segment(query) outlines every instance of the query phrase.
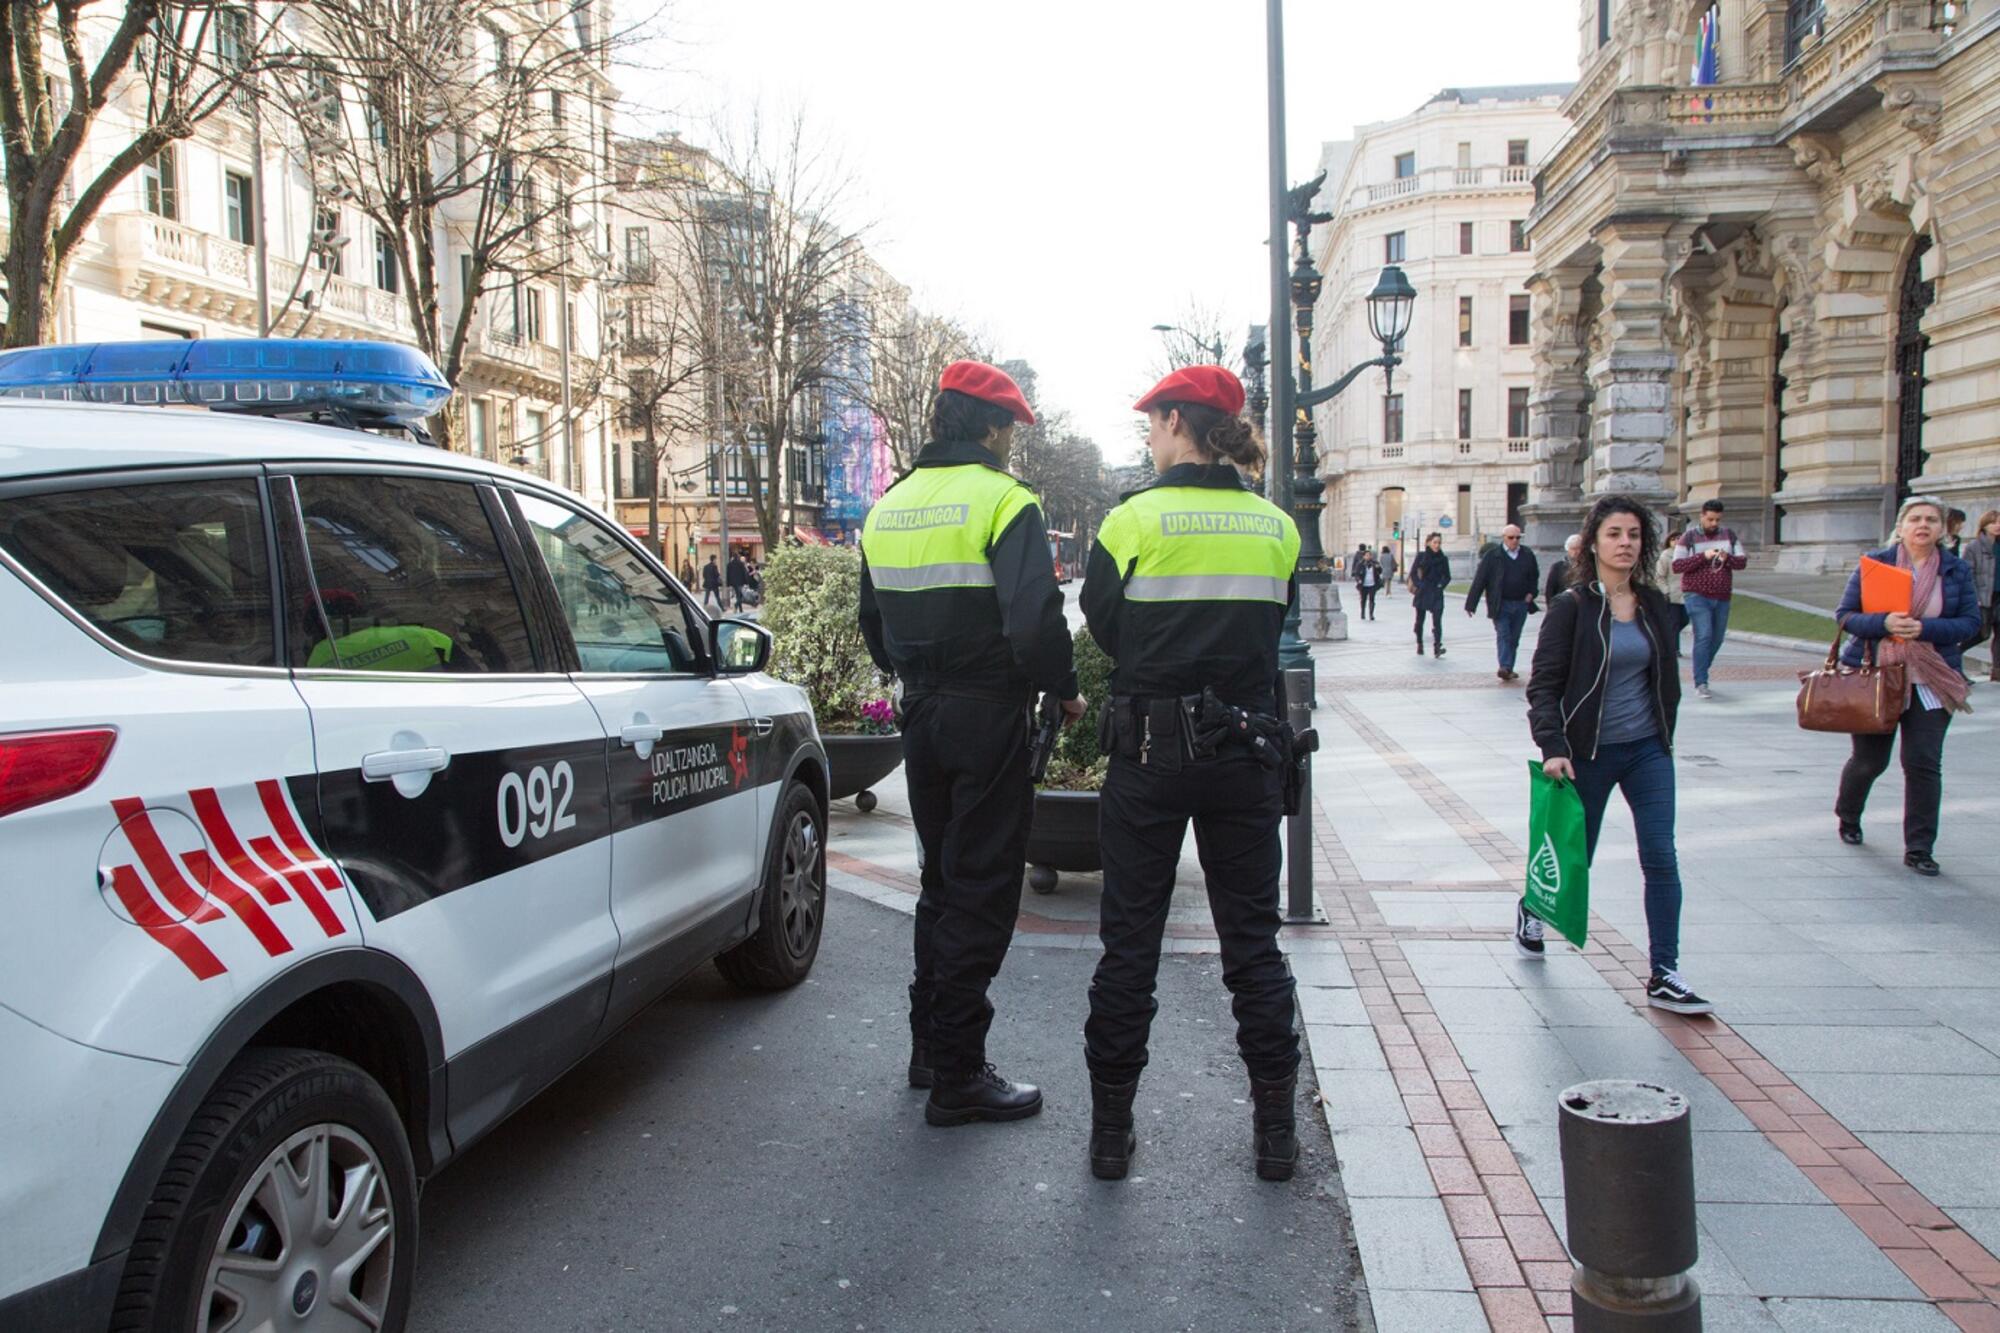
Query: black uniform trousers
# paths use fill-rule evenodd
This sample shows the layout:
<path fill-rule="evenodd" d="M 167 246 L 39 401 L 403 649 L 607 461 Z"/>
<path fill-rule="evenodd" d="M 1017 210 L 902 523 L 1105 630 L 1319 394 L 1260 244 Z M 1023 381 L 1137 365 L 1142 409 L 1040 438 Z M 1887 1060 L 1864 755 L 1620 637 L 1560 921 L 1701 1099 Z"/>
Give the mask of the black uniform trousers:
<path fill-rule="evenodd" d="M 1134 1081 L 1148 1062 L 1147 1037 L 1157 1006 L 1154 994 L 1163 935 L 1187 825 L 1192 821 L 1223 962 L 1223 980 L 1232 997 L 1240 1051 L 1253 1079 L 1278 1080 L 1293 1075 L 1300 1056 L 1294 1021 L 1294 981 L 1278 944 L 1281 794 L 1281 777 L 1246 755 L 1225 753 L 1216 759 L 1184 762 L 1178 773 L 1166 774 L 1122 755 L 1113 756 L 1100 801 L 1100 841 L 1104 865 L 1100 936 L 1104 950 L 1090 989 L 1090 1013 L 1085 1028 L 1086 1060 L 1093 1076 L 1116 1085 Z"/>
<path fill-rule="evenodd" d="M 907 788 L 922 855 L 921 891 L 915 913 L 913 981 L 910 989 L 912 1037 L 930 1042 L 933 1067 L 945 1078 L 977 1070 L 985 1061 L 985 1040 L 994 1012 L 986 993 L 1009 948 L 1018 916 L 1034 790 L 1028 775 L 1028 705 L 950 695 L 924 694 L 904 700 L 903 734 Z"/>

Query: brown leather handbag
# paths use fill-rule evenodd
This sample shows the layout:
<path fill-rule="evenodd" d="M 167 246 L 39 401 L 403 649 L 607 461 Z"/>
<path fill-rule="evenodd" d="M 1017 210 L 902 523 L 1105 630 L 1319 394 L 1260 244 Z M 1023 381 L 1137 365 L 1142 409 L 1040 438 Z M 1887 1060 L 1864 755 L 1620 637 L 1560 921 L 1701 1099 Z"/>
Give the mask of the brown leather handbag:
<path fill-rule="evenodd" d="M 1803 730 L 1866 735 L 1892 734 L 1896 729 L 1907 702 L 1907 675 L 1902 662 L 1878 663 L 1875 642 L 1865 642 L 1863 665 L 1857 668 L 1846 667 L 1838 660 L 1844 630 L 1837 628 L 1826 662 L 1816 671 L 1799 673 L 1802 684 L 1796 700 L 1798 723 Z"/>

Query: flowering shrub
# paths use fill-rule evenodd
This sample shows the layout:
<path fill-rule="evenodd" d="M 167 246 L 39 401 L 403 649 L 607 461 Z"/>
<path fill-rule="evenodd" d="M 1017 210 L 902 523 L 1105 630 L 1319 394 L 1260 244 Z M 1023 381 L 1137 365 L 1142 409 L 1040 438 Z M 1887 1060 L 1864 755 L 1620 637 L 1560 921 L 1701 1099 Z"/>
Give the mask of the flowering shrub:
<path fill-rule="evenodd" d="M 1108 697 L 1110 676 L 1113 664 L 1086 629 L 1078 629 L 1074 636 L 1074 656 L 1080 691 L 1087 705 L 1084 716 L 1060 732 L 1043 786 L 1062 790 L 1093 791 L 1101 789 L 1108 769 L 1108 758 L 1098 743 L 1098 729 L 1102 709 Z"/>
<path fill-rule="evenodd" d="M 893 703 L 889 698 L 876 698 L 862 706 L 859 730 L 865 734 L 893 734 L 898 730 Z"/>
<path fill-rule="evenodd" d="M 858 624 L 860 554 L 849 547 L 780 546 L 763 569 L 765 601 L 761 619 L 774 638 L 770 674 L 806 690 L 822 731 L 895 731 L 892 710 L 866 711 L 876 704 L 886 705 L 887 683 L 870 658 Z"/>

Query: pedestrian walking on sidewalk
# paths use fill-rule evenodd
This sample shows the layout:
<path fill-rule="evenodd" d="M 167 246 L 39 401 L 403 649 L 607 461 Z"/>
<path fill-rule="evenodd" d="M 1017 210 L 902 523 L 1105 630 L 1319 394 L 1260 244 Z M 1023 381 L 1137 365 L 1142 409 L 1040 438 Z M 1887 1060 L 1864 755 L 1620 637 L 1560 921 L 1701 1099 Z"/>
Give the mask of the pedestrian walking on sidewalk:
<path fill-rule="evenodd" d="M 1641 501 L 1613 494 L 1599 500 L 1587 516 L 1570 588 L 1553 602 L 1536 647 L 1527 692 L 1530 728 L 1548 776 L 1573 780 L 1584 807 L 1587 854 L 1593 859 L 1610 793 L 1620 789 L 1633 816 L 1643 877 L 1651 972 L 1646 991 L 1651 1006 L 1683 1014 L 1708 1013 L 1713 1006 L 1691 990 L 1679 971 L 1679 923 L 1682 895 L 1675 842 L 1675 779 L 1671 748 L 1680 696 L 1673 608 L 1654 580 L 1659 540 L 1655 517 Z M 1516 946 L 1523 954 L 1537 959 L 1545 954 L 1544 924 L 1528 912 L 1524 898 L 1517 907 Z"/>
<path fill-rule="evenodd" d="M 711 555 L 702 571 L 703 605 L 705 609 L 712 604 L 718 614 L 726 612 L 727 608 L 722 597 L 722 573 L 718 565 L 716 556 Z"/>
<path fill-rule="evenodd" d="M 1698 525 L 1690 525 L 1674 543 L 1671 570 L 1679 576 L 1687 617 L 1694 630 L 1692 664 L 1694 691 L 1702 699 L 1712 698 L 1709 685 L 1711 667 L 1726 634 L 1733 584 L 1733 572 L 1747 567 L 1747 554 L 1733 530 L 1722 525 L 1723 502 L 1711 498 L 1702 504 Z"/>
<path fill-rule="evenodd" d="M 1425 616 L 1431 619 L 1434 654 L 1439 658 L 1445 655 L 1442 631 L 1442 613 L 1446 589 L 1451 577 L 1449 559 L 1442 550 L 1441 533 L 1433 532 L 1425 540 L 1424 548 L 1412 563 L 1408 582 L 1415 606 L 1416 655 L 1423 655 Z"/>
<path fill-rule="evenodd" d="M 1569 586 L 1569 577 L 1581 543 L 1581 536 L 1573 533 L 1565 542 L 1563 555 L 1553 562 L 1544 585 L 1544 604 L 1552 604 L 1557 596 Z"/>
<path fill-rule="evenodd" d="M 1385 544 L 1379 547 L 1379 562 L 1382 567 L 1381 591 L 1385 597 L 1391 595 L 1401 564 L 1398 545 Z"/>
<path fill-rule="evenodd" d="M 1864 662 L 1864 640 L 1873 644 L 1877 661 L 1904 664 L 1907 694 L 1899 725 L 1904 779 L 1904 864 L 1918 874 L 1935 877 L 1940 871 L 1933 855 L 1942 791 L 1942 747 L 1953 712 L 1968 711 L 1969 684 L 1962 675 L 1962 643 L 1976 632 L 1979 621 L 1972 566 L 1941 546 L 1946 520 L 1944 505 L 1932 496 L 1912 496 L 1899 509 L 1895 542 L 1871 557 L 1912 572 L 1911 614 L 1862 612 L 1860 568 L 1851 575 L 1836 611 L 1836 621 L 1852 637 L 1842 661 L 1857 668 Z M 1872 785 L 1888 766 L 1898 733 L 1852 736 L 1852 754 L 1843 768 L 1836 803 L 1840 838 L 1850 846 L 1863 843 L 1861 819 Z"/>
<path fill-rule="evenodd" d="M 1032 491 L 1005 470 L 1016 423 L 1033 424 L 1034 415 L 1015 381 L 995 366 L 960 360 L 945 369 L 931 413 L 931 436 L 908 475 L 887 490 L 866 516 L 862 544 L 859 622 L 873 661 L 901 682 L 903 748 L 912 818 L 919 842 L 921 888 L 915 912 L 909 1084 L 930 1089 L 924 1118 L 936 1126 L 1031 1117 L 1043 1106 L 1039 1088 L 1003 1079 L 987 1059 L 986 1040 L 994 1013 L 987 992 L 1008 950 L 1018 915 L 1033 794 L 1029 773 L 1029 716 L 1036 690 L 1055 693 L 1068 724 L 1083 714 L 1061 592 L 1055 581 L 1043 516 Z"/>
<path fill-rule="evenodd" d="M 1535 612 L 1539 583 L 1538 563 L 1533 551 L 1523 548 L 1520 527 L 1510 524 L 1503 528 L 1500 546 L 1490 551 L 1480 562 L 1465 604 L 1467 616 L 1473 615 L 1483 597 L 1488 602 L 1488 615 L 1494 622 L 1499 680 L 1510 681 L 1518 678 L 1515 666 L 1520 637 L 1528 616 Z"/>
<path fill-rule="evenodd" d="M 1160 951 L 1186 831 L 1192 821 L 1252 1095 L 1255 1169 L 1263 1180 L 1290 1179 L 1298 1156 L 1294 1105 L 1299 1044 L 1293 1021 L 1295 984 L 1278 943 L 1280 840 L 1289 731 L 1280 731 L 1278 636 L 1292 600 L 1299 535 L 1292 520 L 1245 483 L 1265 464 L 1264 449 L 1241 414 L 1246 396 L 1236 376 L 1220 366 L 1191 366 L 1167 375 L 1134 406 L 1148 415 L 1147 442 L 1158 476 L 1106 515 L 1090 557 L 1081 602 L 1090 633 L 1116 663 L 1100 729 L 1111 757 L 1100 800 L 1102 956 L 1091 984 L 1084 1043 L 1092 1090 L 1091 1171 L 1100 1179 L 1124 1178 L 1136 1145 L 1131 1107 L 1148 1052 Z"/>
<path fill-rule="evenodd" d="M 1383 567 L 1372 553 L 1364 553 L 1354 574 L 1359 596 L 1361 619 L 1373 621 L 1375 601 L 1384 579 Z"/>
<path fill-rule="evenodd" d="M 2000 638 L 1996 638 L 1996 632 L 2000 632 L 2000 593 L 1996 593 L 1996 556 L 2000 554 L 2000 509 L 1990 509 L 1980 516 L 1975 536 L 1970 544 L 1969 559 L 1974 571 L 1975 599 L 1983 618 L 1982 634 L 1988 644 L 1989 682 L 2000 682 Z"/>

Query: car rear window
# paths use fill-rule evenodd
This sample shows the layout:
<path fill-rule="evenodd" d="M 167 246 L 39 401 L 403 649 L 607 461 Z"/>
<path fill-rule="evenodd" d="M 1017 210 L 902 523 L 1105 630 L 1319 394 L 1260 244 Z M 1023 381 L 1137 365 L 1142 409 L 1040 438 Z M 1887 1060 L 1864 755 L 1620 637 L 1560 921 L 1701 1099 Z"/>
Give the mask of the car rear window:
<path fill-rule="evenodd" d="M 474 485 L 426 478 L 340 474 L 297 476 L 296 485 L 312 577 L 325 618 L 320 635 L 295 644 L 293 664 L 297 667 L 398 672 L 500 673 L 537 671 L 530 631 L 496 536 Z"/>
<path fill-rule="evenodd" d="M 117 643 L 157 658 L 231 666 L 275 666 L 271 579 L 260 500 L 254 478 L 225 478 L 101 487 L 0 499 L 0 545 L 78 614 Z"/>

